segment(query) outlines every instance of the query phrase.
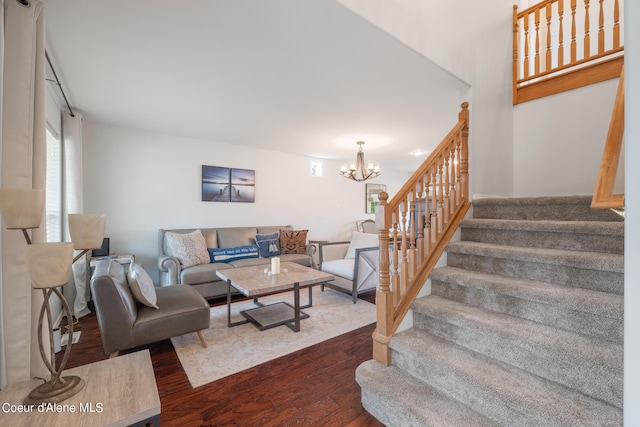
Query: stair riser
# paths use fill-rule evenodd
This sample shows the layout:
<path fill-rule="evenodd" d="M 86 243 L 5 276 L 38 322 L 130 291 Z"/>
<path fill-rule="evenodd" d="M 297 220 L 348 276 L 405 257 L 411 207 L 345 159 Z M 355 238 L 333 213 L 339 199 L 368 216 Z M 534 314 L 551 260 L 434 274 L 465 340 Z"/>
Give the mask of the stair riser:
<path fill-rule="evenodd" d="M 586 269 L 569 266 L 550 264 L 536 263 L 516 260 L 459 253 L 447 252 L 447 266 L 506 276 L 570 286 L 618 294 L 623 294 L 624 286 L 624 275 L 620 273 Z"/>
<path fill-rule="evenodd" d="M 573 204 L 555 203 L 541 204 L 537 202 L 533 204 L 503 203 L 474 203 L 473 210 L 473 218 L 503 219 L 512 220 L 545 220 L 568 221 L 622 221 L 622 218 L 614 212 L 604 209 L 590 209 L 590 200 L 586 200 L 585 203 Z"/>
<path fill-rule="evenodd" d="M 453 371 L 433 360 L 425 357 L 417 357 L 392 349 L 392 356 L 393 364 L 425 382 L 437 390 L 461 402 L 465 402 L 471 408 L 504 426 L 536 427 L 544 424 L 539 418 L 534 415 L 524 413 L 509 406 L 508 397 L 497 395 L 476 386 L 465 376 Z"/>
<path fill-rule="evenodd" d="M 545 354 L 538 348 L 528 348 L 516 342 L 510 341 L 486 331 L 462 327 L 431 316 L 427 313 L 414 312 L 414 328 L 422 329 L 434 335 L 521 369 L 544 378 L 577 390 L 585 394 L 599 399 L 618 407 L 622 407 L 622 372 L 605 372 L 590 366 L 567 354 Z"/>
<path fill-rule="evenodd" d="M 598 235 L 592 234 L 558 233 L 533 230 L 512 230 L 469 228 L 461 228 L 461 240 L 512 246 L 570 250 L 624 254 L 624 238 L 619 236 Z"/>
<path fill-rule="evenodd" d="M 436 280 L 432 280 L 432 294 L 463 303 L 487 309 L 534 321 L 562 329 L 587 335 L 616 343 L 622 343 L 623 324 L 621 320 L 577 311 L 501 294 L 491 290 L 472 288 Z"/>

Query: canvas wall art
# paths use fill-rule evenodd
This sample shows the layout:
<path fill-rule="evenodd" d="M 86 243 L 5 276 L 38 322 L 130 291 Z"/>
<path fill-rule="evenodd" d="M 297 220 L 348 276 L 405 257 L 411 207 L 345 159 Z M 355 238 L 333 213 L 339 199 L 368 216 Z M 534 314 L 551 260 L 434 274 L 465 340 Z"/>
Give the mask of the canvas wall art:
<path fill-rule="evenodd" d="M 253 203 L 255 200 L 255 171 L 251 170 L 225 167 L 202 165 L 202 178 L 201 182 L 202 190 L 202 201 L 225 202 L 236 202 Z"/>

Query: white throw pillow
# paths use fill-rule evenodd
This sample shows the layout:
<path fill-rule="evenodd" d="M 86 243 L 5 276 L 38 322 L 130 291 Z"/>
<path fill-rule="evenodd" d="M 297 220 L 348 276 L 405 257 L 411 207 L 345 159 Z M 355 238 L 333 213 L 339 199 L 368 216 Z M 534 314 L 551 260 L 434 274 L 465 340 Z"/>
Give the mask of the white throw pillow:
<path fill-rule="evenodd" d="M 345 259 L 354 259 L 356 250 L 360 248 L 377 247 L 379 246 L 379 238 L 377 234 L 363 233 L 358 232 L 354 231 L 352 235 L 351 241 L 349 247 L 345 256 Z"/>
<path fill-rule="evenodd" d="M 211 263 L 205 240 L 201 230 L 198 229 L 190 233 L 183 233 L 165 232 L 165 238 L 170 256 L 176 257 L 180 261 L 181 265 L 185 268 L 195 265 Z"/>
<path fill-rule="evenodd" d="M 130 289 L 134 297 L 141 303 L 147 306 L 158 309 L 157 303 L 157 297 L 154 285 L 152 280 L 146 271 L 139 265 L 133 262 L 130 266 L 128 273 L 128 281 Z"/>

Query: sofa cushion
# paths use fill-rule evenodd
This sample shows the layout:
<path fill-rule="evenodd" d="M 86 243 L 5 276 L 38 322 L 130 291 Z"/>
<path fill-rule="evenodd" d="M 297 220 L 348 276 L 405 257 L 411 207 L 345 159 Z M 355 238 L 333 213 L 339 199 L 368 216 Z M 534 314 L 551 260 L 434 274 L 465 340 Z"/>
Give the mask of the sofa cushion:
<path fill-rule="evenodd" d="M 351 241 L 349 247 L 345 256 L 345 259 L 354 259 L 356 250 L 360 248 L 377 247 L 379 246 L 379 238 L 377 234 L 363 233 L 358 232 L 354 231 L 352 235 Z"/>
<path fill-rule="evenodd" d="M 233 227 L 229 228 L 220 228 L 217 230 L 218 238 L 218 248 L 230 248 L 247 245 L 256 244 L 255 237 L 257 232 L 255 227 Z"/>
<path fill-rule="evenodd" d="M 306 254 L 306 248 L 307 236 L 308 230 L 294 230 L 282 229 L 280 232 L 280 249 L 282 254 Z"/>
<path fill-rule="evenodd" d="M 259 258 L 259 246 L 254 244 L 255 245 L 247 245 L 230 248 L 207 248 L 210 256 L 210 262 L 214 263 L 219 262 L 230 262 L 236 260 L 248 258 Z"/>
<path fill-rule="evenodd" d="M 270 260 L 266 258 L 250 258 L 231 261 L 229 264 L 236 268 L 260 265 L 270 266 Z"/>
<path fill-rule="evenodd" d="M 277 232 L 269 234 L 256 234 L 256 241 L 259 247 L 260 251 L 260 257 L 267 258 L 280 255 L 281 251 L 280 252 L 279 233 Z"/>
<path fill-rule="evenodd" d="M 336 260 L 328 261 L 323 262 L 321 267 L 322 271 L 338 276 L 353 280 L 354 265 L 355 261 L 354 259 L 340 259 Z"/>
<path fill-rule="evenodd" d="M 216 271 L 225 269 L 234 268 L 230 263 L 210 263 L 206 264 L 202 264 L 185 269 L 180 272 L 180 284 L 191 285 L 217 281 L 221 279 L 216 275 Z"/>
<path fill-rule="evenodd" d="M 168 255 L 175 257 L 179 260 L 182 266 L 186 268 L 195 265 L 209 263 L 210 259 L 205 240 L 201 230 L 196 230 L 190 233 L 184 233 L 166 232 L 165 237 L 169 251 Z"/>
<path fill-rule="evenodd" d="M 201 229 L 202 234 L 205 239 L 205 243 L 207 248 L 218 248 L 218 244 L 217 229 Z"/>
<path fill-rule="evenodd" d="M 280 255 L 280 257 L 281 263 L 286 262 L 294 262 L 304 266 L 310 267 L 311 265 L 311 257 L 306 254 L 283 254 L 285 255 Z"/>
<path fill-rule="evenodd" d="M 132 263 L 129 268 L 128 275 L 128 281 L 131 292 L 137 301 L 149 307 L 158 309 L 156 291 L 152 279 L 144 269 L 138 263 Z"/>

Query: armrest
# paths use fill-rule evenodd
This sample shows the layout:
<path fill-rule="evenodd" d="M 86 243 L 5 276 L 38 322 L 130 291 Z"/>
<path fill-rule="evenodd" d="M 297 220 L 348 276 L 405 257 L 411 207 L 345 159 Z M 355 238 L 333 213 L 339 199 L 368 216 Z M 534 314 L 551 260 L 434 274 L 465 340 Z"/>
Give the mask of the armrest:
<path fill-rule="evenodd" d="M 161 286 L 167 286 L 172 285 L 179 284 L 179 274 L 181 270 L 181 266 L 179 261 L 177 258 L 165 255 L 161 255 L 158 259 L 158 263 L 160 283 Z"/>
<path fill-rule="evenodd" d="M 324 261 L 328 261 L 340 259 L 344 259 L 349 247 L 350 242 L 346 241 L 347 242 L 335 242 L 319 243 L 319 257 L 320 269 Z"/>
<path fill-rule="evenodd" d="M 354 268 L 354 290 L 360 290 L 377 288 L 379 284 L 379 247 L 369 247 L 367 248 L 360 248 L 356 249 Z"/>

